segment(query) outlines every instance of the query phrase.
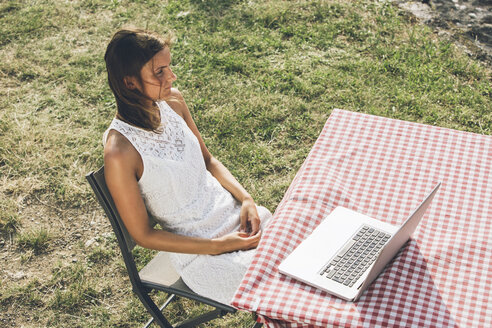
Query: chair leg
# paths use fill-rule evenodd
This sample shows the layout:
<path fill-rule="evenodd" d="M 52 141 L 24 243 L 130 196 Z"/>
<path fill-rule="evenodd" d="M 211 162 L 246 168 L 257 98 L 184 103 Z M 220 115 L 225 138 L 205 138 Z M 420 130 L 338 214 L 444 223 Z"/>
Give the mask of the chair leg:
<path fill-rule="evenodd" d="M 150 297 L 148 294 L 141 292 L 137 292 L 137 294 L 139 298 L 147 310 L 152 316 L 153 320 L 147 323 L 149 324 L 153 322 L 152 321 L 155 321 L 161 328 L 173 328 L 173 327 L 164 316 L 161 311 Z M 164 304 L 166 305 L 171 301 L 174 295 Z"/>
<path fill-rule="evenodd" d="M 207 322 L 220 317 L 221 317 L 228 313 L 224 311 L 219 309 L 215 309 L 213 310 L 205 313 L 193 318 L 187 320 L 176 326 L 175 328 L 190 328 L 198 326 L 199 324 Z"/>
<path fill-rule="evenodd" d="M 162 313 L 163 309 L 167 307 L 171 301 L 172 302 L 176 297 L 176 295 L 172 294 L 166 301 L 159 309 L 159 312 Z M 147 328 L 153 323 L 154 319 L 154 317 L 151 317 L 149 321 L 147 322 L 143 328 Z"/>
<path fill-rule="evenodd" d="M 148 294 L 142 293 L 138 295 L 141 301 L 152 316 L 152 317 L 146 324 L 143 328 L 147 328 L 155 321 L 161 328 L 192 328 L 197 326 L 202 323 L 204 323 L 223 316 L 229 312 L 219 309 L 215 309 L 190 319 L 184 321 L 174 327 L 169 323 L 162 313 L 162 310 L 171 302 L 175 299 L 176 295 L 172 294 L 160 308 L 157 307 Z"/>
<path fill-rule="evenodd" d="M 255 323 L 252 328 L 259 328 L 263 326 L 263 323 L 257 322 L 257 317 L 258 317 L 256 313 L 253 312 L 252 315 L 253 319 L 255 322 Z"/>

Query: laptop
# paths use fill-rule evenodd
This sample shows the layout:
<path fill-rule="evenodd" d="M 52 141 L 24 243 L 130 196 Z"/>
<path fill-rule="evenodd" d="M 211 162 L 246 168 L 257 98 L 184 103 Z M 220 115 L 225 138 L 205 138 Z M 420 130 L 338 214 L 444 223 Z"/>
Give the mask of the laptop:
<path fill-rule="evenodd" d="M 392 225 L 359 213 L 343 207 L 336 207 L 302 243 L 288 256 L 280 263 L 279 272 L 327 292 L 348 301 L 356 301 L 383 270 L 386 266 L 410 238 L 430 204 L 441 184 L 440 181 L 401 226 Z"/>

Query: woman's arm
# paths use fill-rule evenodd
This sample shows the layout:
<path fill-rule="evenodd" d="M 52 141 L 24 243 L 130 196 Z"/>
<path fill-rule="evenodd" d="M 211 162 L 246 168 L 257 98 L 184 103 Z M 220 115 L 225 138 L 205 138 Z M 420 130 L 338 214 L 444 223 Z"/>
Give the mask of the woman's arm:
<path fill-rule="evenodd" d="M 171 107 L 180 115 L 181 115 L 191 130 L 195 135 L 199 142 L 207 169 L 221 184 L 226 189 L 242 204 L 240 216 L 241 222 L 241 231 L 254 235 L 258 233 L 260 229 L 260 220 L 254 200 L 251 196 L 220 161 L 211 155 L 206 146 L 194 121 L 183 97 L 179 91 L 173 88 L 172 93 L 173 100 L 168 102 Z"/>
<path fill-rule="evenodd" d="M 137 244 L 143 247 L 152 249 L 172 252 L 196 254 L 218 254 L 231 251 L 255 248 L 259 241 L 261 235 L 247 236 L 239 232 L 215 239 L 188 237 L 175 234 L 162 230 L 155 229 L 150 225 L 146 208 L 140 193 L 137 180 L 143 170 L 143 164 L 140 156 L 127 139 L 115 131 L 111 131 L 105 149 L 104 159 L 105 165 L 105 180 L 123 222 L 129 233 Z"/>
<path fill-rule="evenodd" d="M 230 192 L 236 199 L 242 203 L 240 218 L 241 225 L 240 230 L 253 235 L 259 232 L 260 228 L 260 220 L 254 200 L 230 172 L 219 160 L 212 156 L 211 155 L 208 163 L 206 160 L 207 168 L 212 174 L 220 182 L 222 186 Z"/>

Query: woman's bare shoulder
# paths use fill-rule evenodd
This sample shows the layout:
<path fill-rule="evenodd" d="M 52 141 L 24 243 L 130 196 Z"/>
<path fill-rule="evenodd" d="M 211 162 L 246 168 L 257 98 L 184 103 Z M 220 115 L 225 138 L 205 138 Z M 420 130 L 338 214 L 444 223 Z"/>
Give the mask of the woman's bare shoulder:
<path fill-rule="evenodd" d="M 176 113 L 184 118 L 185 114 L 189 111 L 183 96 L 181 92 L 177 89 L 172 87 L 171 92 L 171 96 L 166 101 L 166 102 Z"/>
<path fill-rule="evenodd" d="M 137 165 L 131 165 L 132 164 L 138 164 L 139 155 L 137 151 L 133 146 L 130 141 L 119 132 L 115 130 L 110 130 L 108 134 L 106 143 L 104 149 L 104 159 L 105 165 L 118 164 L 126 164 L 137 168 Z"/>

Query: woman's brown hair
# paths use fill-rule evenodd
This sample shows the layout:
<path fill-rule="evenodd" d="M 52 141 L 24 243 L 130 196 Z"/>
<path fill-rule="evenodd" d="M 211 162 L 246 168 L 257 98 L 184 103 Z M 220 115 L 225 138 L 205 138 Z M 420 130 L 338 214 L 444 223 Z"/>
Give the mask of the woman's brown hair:
<path fill-rule="evenodd" d="M 158 106 L 150 99 L 135 88 L 131 89 L 126 86 L 124 81 L 125 77 L 135 77 L 141 85 L 142 83 L 140 72 L 143 66 L 157 53 L 166 47 L 170 47 L 172 43 L 172 36 L 163 37 L 155 33 L 149 31 L 138 29 L 123 29 L 116 32 L 107 47 L 104 59 L 105 59 L 109 85 L 115 97 L 117 106 L 117 113 L 119 117 L 126 122 L 141 128 L 155 132 L 159 132 L 160 123 L 159 117 L 155 115 Z M 149 107 L 149 103 L 153 104 Z"/>

